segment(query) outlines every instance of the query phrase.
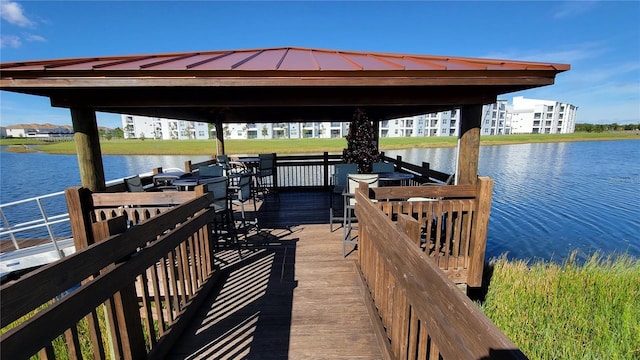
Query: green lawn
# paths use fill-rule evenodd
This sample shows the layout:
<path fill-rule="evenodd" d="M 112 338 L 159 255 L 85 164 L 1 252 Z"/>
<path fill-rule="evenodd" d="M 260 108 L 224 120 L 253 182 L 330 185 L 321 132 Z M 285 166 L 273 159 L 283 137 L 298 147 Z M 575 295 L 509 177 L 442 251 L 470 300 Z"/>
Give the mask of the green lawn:
<path fill-rule="evenodd" d="M 330 153 L 341 153 L 346 146 L 346 141 L 343 137 L 336 139 L 289 139 L 249 140 L 225 140 L 226 154 L 250 154 L 269 153 L 288 154 L 321 153 L 326 151 Z M 215 151 L 215 140 L 191 140 L 169 141 L 147 139 L 143 140 L 101 140 L 101 152 L 106 155 L 125 155 L 129 154 L 144 155 L 213 155 Z M 590 133 L 584 133 L 549 135 L 543 135 L 537 134 L 523 135 L 481 136 L 481 145 L 494 145 L 545 142 L 584 141 L 630 139 L 640 139 L 640 135 L 630 132 Z M 457 137 L 405 137 L 403 138 L 380 138 L 380 147 L 381 151 L 396 149 L 428 147 L 444 147 L 457 146 Z M 14 145 L 18 144 L 33 145 L 38 145 L 38 150 L 49 153 L 62 154 L 75 154 L 75 145 L 74 141 L 51 143 L 47 143 L 26 139 L 1 139 L 0 145 Z M 20 147 L 9 147 L 7 151 L 21 151 Z"/>

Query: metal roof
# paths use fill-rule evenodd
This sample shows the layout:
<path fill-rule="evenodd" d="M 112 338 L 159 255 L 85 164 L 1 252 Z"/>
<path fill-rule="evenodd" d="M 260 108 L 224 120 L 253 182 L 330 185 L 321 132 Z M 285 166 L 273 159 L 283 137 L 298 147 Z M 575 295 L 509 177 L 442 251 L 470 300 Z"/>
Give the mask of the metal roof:
<path fill-rule="evenodd" d="M 382 119 L 439 111 L 467 104 L 492 103 L 500 94 L 553 84 L 556 74 L 568 70 L 571 66 L 563 64 L 457 57 L 331 50 L 294 47 L 211 51 L 12 62 L 0 63 L 0 89 L 50 97 L 53 106 L 70 107 L 89 107 L 99 111 L 169 117 L 210 122 L 224 112 L 226 121 L 251 122 L 274 122 L 300 119 L 311 120 L 349 120 L 355 107 L 367 108 L 371 118 Z"/>
<path fill-rule="evenodd" d="M 97 72 L 110 71 L 178 71 L 196 72 L 201 71 L 374 71 L 423 71 L 462 70 L 466 71 L 489 70 L 553 70 L 562 71 L 570 69 L 568 65 L 518 61 L 438 56 L 346 51 L 288 47 L 284 48 L 256 49 L 201 52 L 144 55 L 137 55 L 68 59 L 2 63 L 0 69 L 4 71 L 93 71 Z"/>

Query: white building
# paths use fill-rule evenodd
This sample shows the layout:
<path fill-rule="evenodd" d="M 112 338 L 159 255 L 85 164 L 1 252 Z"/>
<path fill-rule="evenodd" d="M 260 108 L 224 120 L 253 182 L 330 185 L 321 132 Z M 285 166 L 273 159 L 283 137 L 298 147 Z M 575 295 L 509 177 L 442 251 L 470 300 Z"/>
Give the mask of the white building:
<path fill-rule="evenodd" d="M 170 119 L 130 115 L 121 115 L 123 130 L 125 139 L 141 138 L 170 140 L 193 139 L 209 139 L 209 124 L 202 122 L 198 122 Z"/>
<path fill-rule="evenodd" d="M 571 133 L 575 132 L 575 124 L 577 107 L 573 105 L 550 100 L 525 99 L 523 96 L 513 97 L 513 102 L 509 111 L 511 115 L 511 125 L 512 133 L 552 134 Z"/>
<path fill-rule="evenodd" d="M 509 105 L 506 100 L 499 100 L 495 103 L 482 106 L 481 135 L 505 135 L 515 133 L 574 133 L 577 107 L 573 105 L 549 100 L 526 99 L 522 96 L 513 98 L 513 104 Z M 284 122 L 282 123 L 253 123 L 223 124 L 224 139 L 264 139 L 287 138 L 344 138 L 348 132 L 349 122 Z M 216 137 L 215 128 L 211 126 L 211 134 L 209 134 L 209 126 L 205 123 L 127 115 L 122 115 L 123 130 L 126 138 L 181 139 L 207 139 Z M 459 108 L 453 110 L 382 121 L 379 126 L 379 137 L 412 137 L 457 136 L 461 112 Z"/>

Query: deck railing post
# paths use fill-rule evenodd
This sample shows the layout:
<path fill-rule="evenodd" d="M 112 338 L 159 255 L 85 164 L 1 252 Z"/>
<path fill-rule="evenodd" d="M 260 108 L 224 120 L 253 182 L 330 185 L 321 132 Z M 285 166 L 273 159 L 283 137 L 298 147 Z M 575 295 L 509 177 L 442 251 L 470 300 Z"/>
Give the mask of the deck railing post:
<path fill-rule="evenodd" d="M 422 166 L 421 175 L 429 180 L 430 180 L 430 164 L 427 162 L 422 162 Z"/>
<path fill-rule="evenodd" d="M 272 174 L 273 180 L 273 184 L 272 184 L 276 193 L 279 191 L 278 180 L 278 174 L 277 155 L 276 153 L 272 153 L 273 157 L 273 170 Z"/>
<path fill-rule="evenodd" d="M 478 177 L 476 201 L 477 202 L 475 216 L 474 215 L 472 226 L 473 231 L 471 235 L 470 256 L 469 272 L 468 277 L 467 284 L 472 287 L 480 287 L 482 284 L 482 277 L 484 265 L 484 260 L 488 229 L 488 224 L 490 213 L 492 197 L 493 181 L 490 177 Z"/>
<path fill-rule="evenodd" d="M 323 180 L 323 187 L 325 191 L 329 189 L 330 186 L 329 181 L 329 163 L 328 152 L 324 152 L 323 155 L 323 175 L 324 173 Z"/>
<path fill-rule="evenodd" d="M 396 158 L 395 165 L 396 169 L 401 169 L 403 161 L 402 160 L 402 156 L 398 155 Z"/>
<path fill-rule="evenodd" d="M 89 189 L 81 187 L 72 187 L 65 190 L 65 195 L 67 203 L 69 215 L 69 219 L 76 251 L 83 249 L 94 243 L 93 234 L 91 230 L 91 222 L 92 224 L 91 213 L 93 207 L 91 195 L 92 193 Z"/>
<path fill-rule="evenodd" d="M 191 164 L 192 166 L 192 164 L 190 160 L 186 161 L 185 160 L 184 171 L 187 172 L 191 172 L 192 170 Z"/>

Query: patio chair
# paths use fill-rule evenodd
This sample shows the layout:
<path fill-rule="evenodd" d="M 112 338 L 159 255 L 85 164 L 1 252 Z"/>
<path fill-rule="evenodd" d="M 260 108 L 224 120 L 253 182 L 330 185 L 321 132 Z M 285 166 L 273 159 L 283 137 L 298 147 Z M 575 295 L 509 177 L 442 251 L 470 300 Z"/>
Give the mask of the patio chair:
<path fill-rule="evenodd" d="M 209 206 L 214 211 L 213 222 L 213 231 L 216 236 L 215 247 L 219 249 L 220 241 L 225 238 L 229 241 L 229 245 L 237 246 L 239 251 L 239 244 L 232 211 L 229 205 L 228 188 L 228 179 L 222 175 L 218 177 L 206 178 L 198 180 L 198 184 L 206 184 L 208 192 L 212 193 L 212 201 Z"/>
<path fill-rule="evenodd" d="M 123 179 L 126 186 L 128 192 L 144 192 L 144 187 L 143 187 L 141 179 L 139 175 L 136 175 L 131 177 Z"/>
<path fill-rule="evenodd" d="M 220 177 L 224 175 L 224 169 L 222 165 L 210 165 L 212 166 L 200 167 L 198 170 L 199 177 L 203 178 L 208 177 Z"/>
<path fill-rule="evenodd" d="M 373 173 L 392 173 L 395 171 L 394 164 L 386 162 L 374 162 L 373 165 Z"/>
<path fill-rule="evenodd" d="M 240 205 L 241 211 L 241 219 L 243 227 L 246 231 L 246 224 L 247 222 L 245 208 L 245 203 L 248 201 L 253 200 L 254 212 L 256 209 L 256 203 L 254 195 L 252 191 L 252 173 L 244 173 L 239 177 L 238 182 L 236 186 L 229 186 L 233 193 L 229 195 L 232 202 Z M 257 224 L 257 218 L 254 218 L 254 222 L 248 222 L 251 224 Z"/>
<path fill-rule="evenodd" d="M 341 207 L 343 201 L 334 201 L 334 197 L 337 195 L 341 196 L 346 189 L 347 175 L 357 173 L 357 164 L 353 163 L 342 163 L 334 165 L 334 173 L 332 176 L 332 187 L 330 195 L 330 217 L 329 221 L 330 225 L 330 231 L 333 232 L 333 224 L 338 221 L 338 222 L 342 223 L 344 219 L 342 216 L 335 216 L 336 212 L 344 211 Z"/>
<path fill-rule="evenodd" d="M 378 174 L 348 174 L 347 179 L 347 188 L 343 196 L 344 200 L 343 239 L 343 258 L 346 257 L 346 248 L 347 244 L 352 244 L 357 245 L 357 236 L 352 236 L 352 230 L 356 227 L 353 225 L 354 219 L 354 211 L 356 202 L 355 195 L 355 191 L 358 187 L 360 182 L 366 182 L 370 188 L 378 187 L 379 179 Z"/>
<path fill-rule="evenodd" d="M 228 175 L 230 173 L 235 173 L 244 171 L 246 168 L 242 163 L 235 161 L 231 161 L 228 156 L 224 154 L 222 155 L 215 156 L 218 164 L 216 165 L 222 166 L 225 172 L 226 172 L 225 175 Z"/>
<path fill-rule="evenodd" d="M 276 179 L 274 178 L 275 166 L 275 158 L 274 154 L 259 154 L 259 163 L 258 168 L 255 173 L 256 185 L 255 193 L 261 193 L 264 199 L 268 192 L 277 192 Z"/>

